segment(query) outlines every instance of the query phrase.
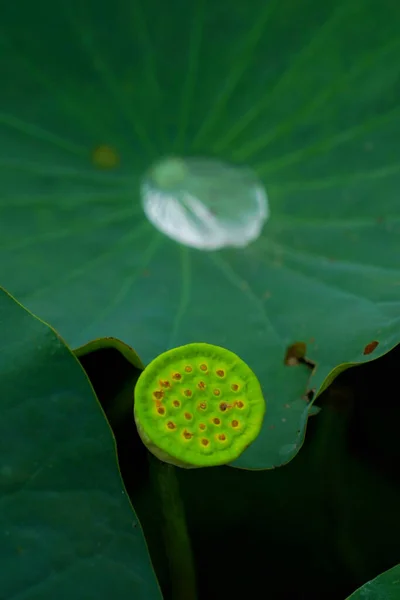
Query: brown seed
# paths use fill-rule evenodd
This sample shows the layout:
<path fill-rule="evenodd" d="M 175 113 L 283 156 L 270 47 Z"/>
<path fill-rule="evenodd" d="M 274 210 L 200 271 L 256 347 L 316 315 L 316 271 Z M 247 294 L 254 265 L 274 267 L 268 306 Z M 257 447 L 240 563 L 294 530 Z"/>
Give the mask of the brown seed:
<path fill-rule="evenodd" d="M 224 377 L 225 373 L 222 369 L 218 369 L 216 372 L 216 374 L 220 377 Z"/>
<path fill-rule="evenodd" d="M 190 389 L 186 389 L 185 391 L 184 389 L 184 395 L 187 397 L 191 397 L 192 395 L 192 391 Z"/>
<path fill-rule="evenodd" d="M 154 398 L 158 399 L 162 399 L 164 396 L 164 392 L 161 390 L 156 390 L 158 391 L 154 391 L 153 394 Z"/>
<path fill-rule="evenodd" d="M 237 427 L 239 426 L 239 422 L 237 420 L 233 420 L 231 423 L 232 427 L 236 428 Z"/>
<path fill-rule="evenodd" d="M 206 386 L 204 382 L 202 381 L 201 380 L 198 384 L 198 388 L 201 389 L 205 389 Z"/>
<path fill-rule="evenodd" d="M 203 410 L 204 410 L 208 407 L 207 406 L 205 402 L 203 402 L 199 404 L 199 408 Z"/>
<path fill-rule="evenodd" d="M 231 388 L 234 391 L 238 391 L 239 387 L 239 385 L 237 384 L 233 384 L 232 383 Z"/>
<path fill-rule="evenodd" d="M 221 393 L 219 389 L 215 389 L 214 388 L 213 393 L 215 396 L 219 396 Z"/>
<path fill-rule="evenodd" d="M 193 434 L 186 430 L 183 433 L 184 438 L 187 439 L 191 439 L 193 436 Z"/>
<path fill-rule="evenodd" d="M 226 403 L 221 403 L 219 406 L 220 410 L 223 411 L 223 412 L 227 410 L 228 406 Z"/>
<path fill-rule="evenodd" d="M 171 428 L 171 430 L 176 428 L 176 425 L 171 421 L 170 420 L 167 424 L 167 426 L 170 430 Z"/>
<path fill-rule="evenodd" d="M 203 446 L 207 446 L 209 444 L 209 440 L 205 438 L 204 437 L 201 441 L 201 442 Z"/>
<path fill-rule="evenodd" d="M 224 441 L 226 440 L 226 438 L 225 434 L 219 434 L 218 437 L 219 440 Z"/>
<path fill-rule="evenodd" d="M 192 415 L 190 413 L 186 412 L 185 411 L 184 416 L 187 420 L 191 420 L 192 419 Z"/>
<path fill-rule="evenodd" d="M 214 424 L 219 425 L 221 422 L 219 418 L 214 418 L 213 421 Z"/>
<path fill-rule="evenodd" d="M 167 380 L 160 380 L 159 382 L 160 386 L 167 388 L 171 387 L 171 385 L 169 381 Z"/>
<path fill-rule="evenodd" d="M 175 407 L 179 407 L 180 406 L 180 402 L 178 400 L 174 400 L 173 402 L 173 406 Z"/>
<path fill-rule="evenodd" d="M 159 413 L 157 414 L 164 415 L 165 413 L 165 409 L 163 407 L 159 407 L 157 412 Z"/>
<path fill-rule="evenodd" d="M 172 378 L 175 380 L 179 380 L 183 377 L 182 376 L 180 373 L 176 372 L 174 374 L 173 372 Z"/>
<path fill-rule="evenodd" d="M 202 371 L 206 371 L 207 369 L 207 365 L 203 363 L 201 365 L 200 363 L 200 368 Z"/>
<path fill-rule="evenodd" d="M 242 408 L 244 407 L 244 403 L 242 401 L 238 401 L 236 404 L 236 405 L 238 408 Z"/>
<path fill-rule="evenodd" d="M 206 425 L 203 423 L 201 423 L 200 422 L 199 427 L 201 430 L 205 430 L 206 429 Z"/>
<path fill-rule="evenodd" d="M 192 368 L 190 365 L 186 365 L 188 366 L 185 366 L 185 371 L 188 373 L 192 372 L 193 369 Z"/>

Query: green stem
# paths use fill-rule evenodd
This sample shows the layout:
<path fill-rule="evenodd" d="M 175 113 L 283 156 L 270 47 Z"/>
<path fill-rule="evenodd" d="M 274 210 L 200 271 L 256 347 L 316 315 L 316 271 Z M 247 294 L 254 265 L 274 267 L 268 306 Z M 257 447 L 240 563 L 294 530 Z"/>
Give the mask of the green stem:
<path fill-rule="evenodd" d="M 166 552 L 168 559 L 171 584 L 171 600 L 197 600 L 195 571 L 190 539 L 187 529 L 184 506 L 180 493 L 176 470 L 175 466 L 165 463 L 150 454 L 150 469 L 152 481 L 159 498 L 161 506 L 164 538 Z"/>

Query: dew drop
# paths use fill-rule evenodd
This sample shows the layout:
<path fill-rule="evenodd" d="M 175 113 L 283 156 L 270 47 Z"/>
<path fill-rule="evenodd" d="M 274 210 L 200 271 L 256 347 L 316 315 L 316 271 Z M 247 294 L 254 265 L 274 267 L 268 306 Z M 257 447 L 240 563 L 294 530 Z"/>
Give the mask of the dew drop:
<path fill-rule="evenodd" d="M 250 169 L 231 165 L 217 160 L 200 158 L 191 158 L 167 157 L 155 163 L 145 175 L 141 184 L 141 193 L 143 208 L 148 219 L 157 229 L 176 241 L 189 246 L 204 250 L 215 250 L 225 247 L 245 247 L 259 237 L 263 226 L 269 215 L 269 210 L 266 192 L 261 182 Z"/>

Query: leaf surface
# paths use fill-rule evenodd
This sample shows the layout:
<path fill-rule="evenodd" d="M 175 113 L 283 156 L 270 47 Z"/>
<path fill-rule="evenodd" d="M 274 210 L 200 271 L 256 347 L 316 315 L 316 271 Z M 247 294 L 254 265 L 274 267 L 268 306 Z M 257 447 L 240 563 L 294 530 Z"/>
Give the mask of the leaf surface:
<path fill-rule="evenodd" d="M 262 434 L 235 464 L 247 468 L 269 468 L 288 462 L 300 450 L 310 408 L 303 395 L 328 383 L 338 369 L 378 357 L 397 345 L 400 335 L 400 179 L 399 154 L 400 122 L 398 70 L 400 4 L 369 0 L 285 2 L 255 0 L 250 7 L 242 2 L 198 0 L 183 5 L 180 1 L 119 2 L 117 6 L 86 0 L 54 7 L 48 0 L 38 6 L 9 2 L 0 26 L 0 39 L 6 52 L 0 118 L 0 225 L 0 282 L 37 315 L 54 325 L 74 349 L 98 337 L 115 336 L 135 348 L 145 364 L 167 348 L 199 340 L 223 346 L 239 354 L 259 376 L 269 405 Z M 170 154 L 213 157 L 255 169 L 268 192 L 271 215 L 257 241 L 245 248 L 203 252 L 179 245 L 156 230 L 144 217 L 138 188 L 144 173 L 155 160 Z M 297 342 L 305 342 L 308 358 L 317 364 L 311 378 L 308 369 L 283 365 L 287 347 Z"/>
<path fill-rule="evenodd" d="M 5 600 L 85 599 L 134 598 L 146 600 L 159 600 L 161 595 L 150 561 L 141 527 L 131 506 L 118 471 L 112 434 L 85 373 L 72 353 L 52 329 L 31 314 L 4 291 L 0 289 L 0 385 L 1 389 L 0 452 L 0 518 L 1 598 Z"/>

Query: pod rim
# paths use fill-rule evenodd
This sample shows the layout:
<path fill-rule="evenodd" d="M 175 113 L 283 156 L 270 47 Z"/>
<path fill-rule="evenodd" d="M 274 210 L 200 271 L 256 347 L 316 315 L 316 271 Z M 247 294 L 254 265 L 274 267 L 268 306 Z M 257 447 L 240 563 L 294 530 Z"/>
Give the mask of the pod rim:
<path fill-rule="evenodd" d="M 266 404 L 259 381 L 253 371 L 241 358 L 231 351 L 225 348 L 206 343 L 200 342 L 181 346 L 168 350 L 155 358 L 144 370 L 137 381 L 135 389 L 134 415 L 140 436 L 149 450 L 162 459 L 187 468 L 196 467 L 214 466 L 231 463 L 238 458 L 260 433 L 266 408 Z M 222 447 L 212 450 L 201 449 L 198 444 L 191 446 L 175 439 L 173 435 L 160 431 L 154 420 L 154 383 L 159 380 L 161 372 L 170 367 L 172 372 L 178 370 L 178 365 L 183 362 L 193 362 L 197 364 L 208 361 L 211 365 L 221 364 L 228 372 L 227 378 L 236 373 L 244 385 L 247 410 L 243 429 L 226 448 Z"/>

